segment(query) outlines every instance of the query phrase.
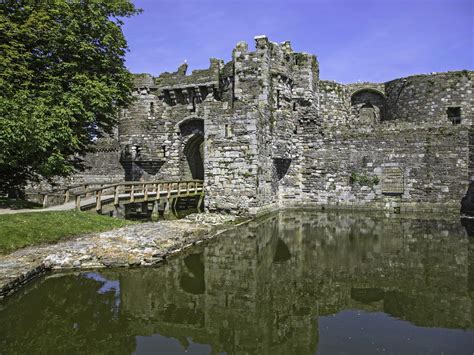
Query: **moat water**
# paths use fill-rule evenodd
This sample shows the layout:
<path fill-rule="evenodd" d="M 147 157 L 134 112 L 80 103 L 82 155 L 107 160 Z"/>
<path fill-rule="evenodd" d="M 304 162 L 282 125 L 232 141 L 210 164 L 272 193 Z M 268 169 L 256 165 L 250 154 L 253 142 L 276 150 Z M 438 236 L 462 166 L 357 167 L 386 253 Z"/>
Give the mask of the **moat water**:
<path fill-rule="evenodd" d="M 0 302 L 0 354 L 72 354 L 76 353 L 111 354 L 342 354 L 474 354 L 474 242 L 469 221 L 454 219 L 386 217 L 360 214 L 309 212 L 284 212 L 256 221 L 195 248 L 157 268 L 108 270 L 48 275 L 34 282 L 12 297 Z"/>

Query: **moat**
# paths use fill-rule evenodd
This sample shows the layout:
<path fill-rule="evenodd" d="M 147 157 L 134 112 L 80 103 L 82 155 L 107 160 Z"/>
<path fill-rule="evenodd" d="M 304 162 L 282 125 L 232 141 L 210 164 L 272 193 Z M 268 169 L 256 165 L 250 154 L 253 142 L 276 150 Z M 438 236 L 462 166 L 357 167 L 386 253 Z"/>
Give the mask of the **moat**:
<path fill-rule="evenodd" d="M 0 303 L 0 354 L 24 353 L 199 354 L 335 354 L 347 353 L 356 354 L 472 354 L 474 350 L 474 239 L 469 220 L 429 216 L 409 217 L 310 211 L 285 211 L 251 222 L 192 249 L 156 268 L 107 269 L 69 273 L 49 273 Z"/>

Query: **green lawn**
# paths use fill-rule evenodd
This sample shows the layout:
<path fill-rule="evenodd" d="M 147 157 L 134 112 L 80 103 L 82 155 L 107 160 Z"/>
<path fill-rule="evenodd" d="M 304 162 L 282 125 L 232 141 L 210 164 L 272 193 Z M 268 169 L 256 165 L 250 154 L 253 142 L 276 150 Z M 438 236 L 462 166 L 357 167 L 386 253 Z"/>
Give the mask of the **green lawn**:
<path fill-rule="evenodd" d="M 0 253 L 6 254 L 18 249 L 28 246 L 38 244 L 55 242 L 63 238 L 87 233 L 104 231 L 124 226 L 135 222 L 133 222 L 85 212 L 67 211 L 55 212 L 22 213 L 6 215 L 0 215 Z"/>

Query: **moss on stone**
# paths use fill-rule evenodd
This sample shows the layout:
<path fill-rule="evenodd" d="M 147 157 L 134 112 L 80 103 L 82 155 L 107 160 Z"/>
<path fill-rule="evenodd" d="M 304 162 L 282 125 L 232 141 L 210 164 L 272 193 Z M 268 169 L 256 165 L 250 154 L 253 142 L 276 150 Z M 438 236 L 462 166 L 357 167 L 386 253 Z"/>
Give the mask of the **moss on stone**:
<path fill-rule="evenodd" d="M 357 184 L 361 186 L 365 186 L 372 187 L 379 184 L 380 181 L 378 176 L 369 176 L 361 174 L 355 173 L 357 172 L 352 172 L 350 178 L 350 185 Z"/>

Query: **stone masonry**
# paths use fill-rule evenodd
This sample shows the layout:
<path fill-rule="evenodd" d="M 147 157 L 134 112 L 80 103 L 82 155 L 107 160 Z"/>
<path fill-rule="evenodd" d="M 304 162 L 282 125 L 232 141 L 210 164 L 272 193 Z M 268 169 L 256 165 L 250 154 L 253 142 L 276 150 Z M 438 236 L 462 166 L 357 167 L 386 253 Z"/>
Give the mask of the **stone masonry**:
<path fill-rule="evenodd" d="M 274 43 L 264 36 L 256 36 L 254 51 L 250 51 L 245 41 L 238 43 L 232 53 L 232 60 L 226 63 L 218 59 L 211 59 L 209 68 L 187 74 L 187 64 L 182 64 L 175 73 L 164 73 L 157 77 L 146 74 L 135 75 L 134 105 L 121 113 L 118 130 L 114 136 L 98 141 L 96 152 L 85 157 L 87 170 L 73 177 L 75 181 L 118 180 L 203 179 L 205 184 L 205 208 L 209 211 L 231 211 L 237 213 L 256 213 L 263 210 L 292 205 L 310 205 L 351 208 L 375 208 L 405 210 L 459 210 L 464 197 L 464 205 L 469 205 L 468 187 L 474 176 L 472 169 L 474 101 L 473 89 L 474 71 L 460 71 L 407 77 L 384 83 L 359 83 L 346 85 L 319 79 L 319 65 L 315 55 L 293 52 L 290 42 Z"/>

